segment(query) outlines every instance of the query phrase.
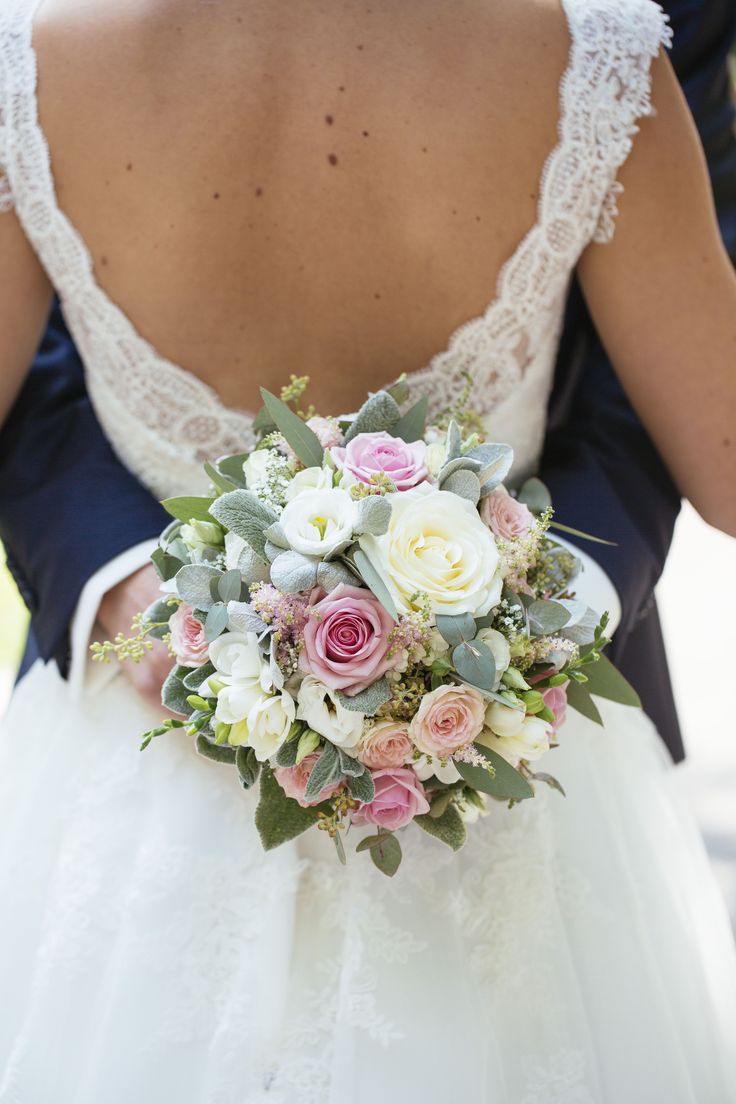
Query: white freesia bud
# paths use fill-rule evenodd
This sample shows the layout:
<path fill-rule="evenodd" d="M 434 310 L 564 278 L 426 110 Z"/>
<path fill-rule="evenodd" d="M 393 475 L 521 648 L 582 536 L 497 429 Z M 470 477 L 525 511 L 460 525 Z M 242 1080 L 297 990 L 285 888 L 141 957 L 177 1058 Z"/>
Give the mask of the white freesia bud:
<path fill-rule="evenodd" d="M 247 717 L 248 743 L 254 749 L 256 757 L 260 762 L 264 762 L 276 753 L 284 742 L 295 719 L 296 707 L 293 699 L 288 692 L 282 691 L 279 695 L 264 697 L 252 707 Z"/>
<path fill-rule="evenodd" d="M 247 719 L 251 711 L 264 697 L 262 689 L 258 679 L 235 682 L 224 686 L 218 693 L 215 715 L 217 720 L 226 724 L 234 725 Z"/>
<path fill-rule="evenodd" d="M 338 489 L 305 490 L 286 505 L 279 519 L 285 538 L 293 550 L 309 556 L 324 557 L 352 538 L 357 515 L 355 502 L 346 491 Z"/>
<path fill-rule="evenodd" d="M 499 631 L 491 628 L 485 628 L 478 631 L 477 638 L 488 646 L 493 656 L 495 663 L 496 675 L 493 690 L 498 689 L 503 674 L 509 667 L 511 655 L 508 641 Z"/>
<path fill-rule="evenodd" d="M 551 726 L 537 716 L 525 716 L 519 730 L 514 736 L 504 737 L 497 736 L 488 730 L 484 730 L 476 741 L 496 751 L 512 765 L 516 766 L 521 759 L 533 761 L 538 759 L 549 750 Z"/>
<path fill-rule="evenodd" d="M 525 715 L 523 709 L 516 709 L 494 701 L 489 705 L 485 715 L 486 725 L 497 735 L 503 737 L 516 737 L 521 730 Z"/>
<path fill-rule="evenodd" d="M 343 707 L 333 692 L 324 683 L 308 674 L 303 680 L 298 695 L 297 718 L 306 721 L 310 728 L 351 754 L 356 751 L 362 735 L 364 722 L 364 714 Z"/>
<path fill-rule="evenodd" d="M 181 526 L 180 533 L 182 539 L 190 550 L 197 551 L 209 546 L 220 546 L 223 542 L 223 535 L 222 530 L 216 523 L 194 520 Z"/>
<path fill-rule="evenodd" d="M 313 466 L 300 471 L 291 479 L 285 493 L 286 503 L 290 502 L 304 491 L 311 490 L 320 490 L 331 489 L 333 485 L 333 475 L 332 471 L 324 467 Z"/>

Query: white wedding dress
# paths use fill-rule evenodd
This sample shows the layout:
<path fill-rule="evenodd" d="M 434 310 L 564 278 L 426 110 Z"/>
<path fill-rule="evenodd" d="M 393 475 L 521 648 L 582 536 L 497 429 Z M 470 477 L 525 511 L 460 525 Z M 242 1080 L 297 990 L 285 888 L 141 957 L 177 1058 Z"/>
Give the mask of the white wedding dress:
<path fill-rule="evenodd" d="M 35 666 L 18 687 L 0 730 L 0 1104 L 367 1104 L 381 1100 L 428 1104 L 727 1104 L 736 1102 L 736 958 L 726 916 L 699 837 L 673 790 L 673 777 L 651 722 L 631 708 L 601 702 L 605 731 L 573 713 L 548 764 L 567 789 L 567 800 L 547 789 L 511 812 L 499 805 L 471 828 L 468 845 L 456 855 L 417 829 L 401 831 L 405 860 L 394 879 L 385 878 L 347 839 L 348 867 L 338 865 L 330 839 L 316 831 L 264 855 L 252 823 L 256 794 L 242 792 L 232 771 L 198 758 L 190 741 L 172 734 L 141 755 L 138 735 L 158 720 L 115 669 L 85 669 L 81 646 L 70 683 L 61 680 L 53 664 Z M 613 235 L 617 170 L 629 152 L 638 117 L 649 112 L 649 63 L 668 34 L 660 9 L 648 0 L 564 0 L 571 36 L 570 64 L 561 88 L 559 141 L 546 163 L 536 223 L 504 268 L 491 306 L 455 333 L 447 349 L 409 379 L 412 392 L 443 406 L 473 378 L 475 408 L 516 448 L 516 476 L 534 470 L 545 429 L 536 412 L 549 388 L 568 281 L 584 245 Z M 200 459 L 247 447 L 253 440 L 251 416 L 223 408 L 211 389 L 156 353 L 96 283 L 90 255 L 56 202 L 47 149 L 37 118 L 31 23 L 37 0 L 5 0 L 0 15 L 0 208 L 14 208 L 56 287 L 87 370 L 89 390 L 101 422 L 123 462 L 160 496 L 191 490 L 202 483 Z"/>

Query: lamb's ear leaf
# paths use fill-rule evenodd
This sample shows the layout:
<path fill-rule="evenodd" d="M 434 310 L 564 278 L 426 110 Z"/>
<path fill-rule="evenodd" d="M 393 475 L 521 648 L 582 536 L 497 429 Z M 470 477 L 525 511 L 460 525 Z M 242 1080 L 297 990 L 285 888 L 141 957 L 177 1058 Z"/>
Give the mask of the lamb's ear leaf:
<path fill-rule="evenodd" d="M 264 850 L 268 851 L 300 835 L 315 824 L 318 819 L 319 806 L 303 808 L 293 799 L 287 796 L 277 781 L 271 769 L 267 764 L 263 764 L 260 777 L 260 799 L 255 814 L 255 822 Z"/>
<path fill-rule="evenodd" d="M 383 431 L 391 433 L 394 427 L 399 421 L 401 416 L 399 407 L 395 399 L 386 391 L 381 390 L 371 395 L 362 406 L 355 417 L 345 435 L 346 444 L 359 434 L 367 432 L 378 432 Z"/>
<path fill-rule="evenodd" d="M 416 403 L 405 412 L 391 430 L 392 435 L 402 439 L 407 443 L 412 443 L 422 439 L 425 430 L 428 411 L 428 396 L 423 396 Z"/>
<path fill-rule="evenodd" d="M 434 817 L 429 814 L 423 814 L 415 817 L 414 821 L 429 834 L 434 836 L 455 851 L 460 850 L 467 838 L 466 827 L 455 804 L 449 804 L 445 810 L 438 816 Z"/>
<path fill-rule="evenodd" d="M 261 393 L 266 409 L 281 433 L 296 455 L 306 467 L 322 466 L 324 450 L 313 430 L 281 400 L 262 387 Z"/>
<path fill-rule="evenodd" d="M 259 556 L 263 557 L 266 541 L 264 531 L 278 519 L 278 513 L 258 498 L 253 492 L 246 490 L 236 490 L 223 495 L 212 504 L 211 513 L 225 528 L 244 539 Z"/>
<path fill-rule="evenodd" d="M 600 655 L 596 662 L 585 665 L 585 673 L 588 680 L 584 687 L 590 693 L 621 704 L 641 708 L 641 700 L 635 689 L 605 655 Z"/>
<path fill-rule="evenodd" d="M 493 773 L 476 766 L 454 759 L 456 768 L 463 778 L 475 789 L 500 799 L 520 801 L 534 796 L 534 791 L 525 778 L 495 751 L 475 742 L 474 747 L 487 759 L 493 769 Z"/>
<path fill-rule="evenodd" d="M 165 510 L 173 517 L 183 522 L 188 523 L 193 520 L 212 522 L 213 519 L 208 510 L 215 498 L 208 497 L 180 496 L 166 499 L 161 503 Z"/>
<path fill-rule="evenodd" d="M 575 681 L 571 680 L 566 690 L 567 704 L 576 710 L 588 719 L 599 725 L 603 726 L 603 721 L 599 711 L 586 686 Z"/>
<path fill-rule="evenodd" d="M 255 783 L 258 778 L 260 770 L 260 764 L 256 756 L 253 748 L 241 745 L 236 750 L 235 763 L 241 784 L 244 789 L 250 789 Z"/>
<path fill-rule="evenodd" d="M 162 704 L 172 712 L 188 717 L 191 713 L 191 708 L 187 701 L 190 691 L 184 687 L 183 679 L 189 673 L 189 669 L 181 666 L 174 666 L 164 682 L 161 694 Z"/>
<path fill-rule="evenodd" d="M 197 736 L 196 745 L 196 749 L 199 754 L 216 762 L 231 765 L 236 763 L 236 749 L 228 746 L 215 744 L 202 733 Z"/>
<path fill-rule="evenodd" d="M 371 772 L 367 769 L 363 774 L 356 776 L 346 776 L 347 787 L 352 797 L 364 803 L 368 803 L 372 801 L 375 795 L 375 787 Z"/>
<path fill-rule="evenodd" d="M 325 787 L 339 780 L 342 776 L 337 748 L 331 742 L 326 742 L 322 753 L 312 769 L 304 793 L 304 800 L 314 800 Z"/>
<path fill-rule="evenodd" d="M 382 677 L 362 691 L 354 695 L 350 696 L 341 691 L 337 692 L 339 701 L 343 708 L 370 716 L 375 715 L 380 707 L 391 699 L 392 692 L 386 677 Z"/>
<path fill-rule="evenodd" d="M 206 611 L 210 609 L 213 603 L 210 584 L 213 579 L 218 579 L 223 573 L 217 569 L 203 564 L 188 564 L 181 567 L 175 578 L 178 596 L 194 609 Z"/>

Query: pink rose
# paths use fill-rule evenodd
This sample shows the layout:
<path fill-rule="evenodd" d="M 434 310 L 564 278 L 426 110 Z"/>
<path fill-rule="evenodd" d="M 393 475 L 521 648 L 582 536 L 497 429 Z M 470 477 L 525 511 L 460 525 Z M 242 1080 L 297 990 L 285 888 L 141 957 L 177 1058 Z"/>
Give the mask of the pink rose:
<path fill-rule="evenodd" d="M 380 769 L 372 773 L 375 789 L 375 796 L 371 802 L 360 806 L 352 815 L 352 821 L 359 825 L 371 824 L 392 831 L 401 827 L 408 823 L 417 815 L 428 813 L 429 803 L 425 796 L 423 787 L 412 768 L 408 767 Z"/>
<path fill-rule="evenodd" d="M 303 807 L 307 807 L 318 804 L 333 795 L 342 785 L 341 781 L 331 784 L 323 789 L 317 797 L 309 801 L 304 799 L 304 793 L 311 773 L 317 761 L 320 757 L 322 751 L 316 751 L 306 756 L 298 765 L 286 768 L 276 768 L 273 772 L 276 779 L 287 796 L 294 799 Z"/>
<path fill-rule="evenodd" d="M 534 517 L 526 505 L 521 503 L 510 495 L 501 487 L 497 487 L 488 495 L 482 499 L 480 510 L 481 519 L 498 538 L 509 540 L 525 536 L 529 531 L 534 522 Z"/>
<path fill-rule="evenodd" d="M 467 686 L 449 684 L 440 686 L 423 697 L 419 709 L 410 724 L 410 734 L 416 747 L 425 754 L 445 758 L 472 741 L 481 733 L 484 725 L 486 704 L 480 692 Z"/>
<path fill-rule="evenodd" d="M 304 645 L 300 658 L 301 668 L 319 679 L 331 689 L 340 689 L 349 695 L 356 694 L 378 679 L 393 663 L 385 657 L 390 646 L 388 638 L 394 622 L 379 601 L 367 590 L 341 583 L 329 594 L 309 609 L 310 616 L 305 626 L 303 636 Z"/>
<path fill-rule="evenodd" d="M 331 448 L 331 454 L 337 465 L 352 475 L 360 482 L 369 483 L 375 474 L 384 473 L 392 480 L 398 491 L 406 490 L 428 479 L 427 448 L 423 440 L 408 444 L 385 431 L 359 434 L 349 442 L 345 448 Z"/>
<path fill-rule="evenodd" d="M 552 724 L 553 731 L 557 732 L 565 720 L 567 708 L 567 695 L 566 690 L 568 683 L 561 684 L 563 685 L 548 688 L 543 691 L 543 698 L 545 706 L 549 708 L 555 715 L 555 720 Z"/>
<path fill-rule="evenodd" d="M 357 755 L 358 759 L 371 769 L 393 768 L 402 766 L 412 753 L 413 747 L 406 724 L 392 720 L 387 720 L 376 724 L 365 732 Z"/>
<path fill-rule="evenodd" d="M 323 448 L 330 448 L 339 444 L 342 439 L 342 434 L 339 425 L 335 419 L 317 416 L 307 419 L 306 425 L 313 430 Z"/>
<path fill-rule="evenodd" d="M 169 624 L 171 632 L 171 647 L 180 665 L 195 668 L 200 667 L 208 661 L 208 643 L 205 636 L 204 627 L 192 614 L 192 609 L 189 605 L 182 603 L 170 619 Z"/>

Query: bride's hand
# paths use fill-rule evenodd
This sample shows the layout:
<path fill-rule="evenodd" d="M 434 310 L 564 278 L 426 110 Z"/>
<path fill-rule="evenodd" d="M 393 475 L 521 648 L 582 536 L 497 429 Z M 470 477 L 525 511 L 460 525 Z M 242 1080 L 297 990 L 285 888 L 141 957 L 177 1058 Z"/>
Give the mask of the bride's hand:
<path fill-rule="evenodd" d="M 130 635 L 133 618 L 161 596 L 159 588 L 160 582 L 152 565 L 147 564 L 107 592 L 100 603 L 98 619 L 107 637 L 112 640 L 120 631 L 126 636 Z M 120 665 L 125 676 L 140 694 L 163 713 L 167 712 L 161 704 L 161 689 L 164 681 L 174 663 L 166 647 L 161 641 L 153 640 L 153 648 L 139 664 L 127 660 Z"/>

